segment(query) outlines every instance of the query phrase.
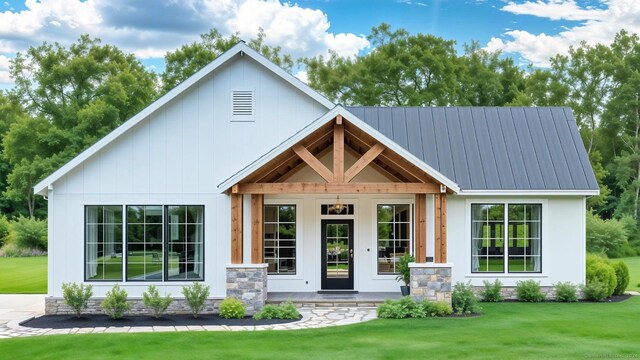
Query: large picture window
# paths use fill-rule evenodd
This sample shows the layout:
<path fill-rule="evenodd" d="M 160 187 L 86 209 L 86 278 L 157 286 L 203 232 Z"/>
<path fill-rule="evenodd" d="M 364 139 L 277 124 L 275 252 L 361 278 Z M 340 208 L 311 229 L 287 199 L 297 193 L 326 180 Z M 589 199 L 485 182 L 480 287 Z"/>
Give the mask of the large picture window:
<path fill-rule="evenodd" d="M 122 206 L 86 206 L 85 211 L 85 220 L 86 224 L 85 233 L 85 280 L 101 280 L 122 281 L 123 249 Z"/>
<path fill-rule="evenodd" d="M 541 204 L 471 204 L 471 246 L 472 250 L 471 261 L 472 272 L 498 273 L 511 272 L 541 272 Z"/>
<path fill-rule="evenodd" d="M 162 281 L 163 277 L 163 215 L 162 206 L 127 206 L 127 280 L 132 281 L 143 281 L 147 280 Z"/>
<path fill-rule="evenodd" d="M 406 253 L 410 253 L 411 245 L 411 206 L 408 204 L 391 204 L 387 205 L 377 205 L 377 233 L 378 255 L 378 274 L 397 274 L 396 265 L 400 257 Z"/>
<path fill-rule="evenodd" d="M 204 210 L 202 206 L 167 206 L 168 220 L 168 228 L 167 235 L 168 239 L 167 250 L 167 276 L 168 280 L 203 280 L 203 220 Z"/>
<path fill-rule="evenodd" d="M 264 259 L 268 266 L 268 274 L 291 275 L 296 273 L 296 205 L 264 205 Z"/>

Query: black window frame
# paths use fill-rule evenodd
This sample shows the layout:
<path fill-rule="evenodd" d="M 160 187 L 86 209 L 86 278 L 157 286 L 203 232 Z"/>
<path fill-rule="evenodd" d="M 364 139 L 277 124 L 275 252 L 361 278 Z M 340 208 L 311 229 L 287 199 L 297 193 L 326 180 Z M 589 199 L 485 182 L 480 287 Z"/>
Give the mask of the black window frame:
<path fill-rule="evenodd" d="M 83 225 L 83 274 L 84 282 L 94 282 L 98 283 L 103 282 L 123 282 L 125 278 L 124 272 L 123 271 L 126 265 L 125 262 L 126 244 L 125 233 L 126 235 L 125 224 L 125 211 L 123 205 L 115 204 L 84 204 Z M 120 275 L 120 279 L 88 279 L 87 276 L 87 231 L 88 219 L 87 212 L 89 207 L 107 207 L 105 206 L 114 207 L 120 207 L 122 212 L 121 221 L 122 219 L 121 225 L 122 231 L 121 235 L 122 239 L 122 261 Z"/>

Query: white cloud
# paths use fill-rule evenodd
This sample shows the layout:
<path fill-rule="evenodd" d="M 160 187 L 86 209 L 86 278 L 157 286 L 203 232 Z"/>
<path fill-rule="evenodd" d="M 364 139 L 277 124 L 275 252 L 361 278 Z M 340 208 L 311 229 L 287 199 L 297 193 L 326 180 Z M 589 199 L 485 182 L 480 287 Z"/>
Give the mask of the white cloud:
<path fill-rule="evenodd" d="M 10 77 L 9 70 L 10 62 L 8 58 L 6 56 L 0 55 L 0 85 L 12 84 L 13 82 L 11 78 Z"/>
<path fill-rule="evenodd" d="M 261 27 L 266 32 L 266 44 L 281 46 L 283 51 L 297 57 L 325 54 L 332 50 L 343 56 L 353 56 L 370 45 L 365 36 L 348 33 L 334 33 L 330 31 L 330 23 L 326 15 L 321 11 L 278 0 L 85 0 L 25 0 L 25 10 L 0 12 L 0 54 L 12 57 L 16 52 L 25 50 L 44 41 L 55 42 L 67 45 L 77 40 L 80 35 L 86 33 L 134 54 L 141 58 L 162 58 L 167 51 L 172 51 L 184 44 L 198 40 L 200 34 L 206 32 L 211 28 L 216 28 L 226 36 L 238 32 L 243 39 L 254 38 Z"/>
<path fill-rule="evenodd" d="M 544 33 L 536 34 L 520 29 L 511 30 L 504 33 L 505 39 L 494 37 L 488 42 L 486 49 L 493 51 L 499 50 L 508 53 L 518 53 L 526 61 L 532 62 L 536 66 L 549 67 L 549 58 L 559 53 L 566 54 L 571 46 L 578 46 L 582 40 L 590 44 L 603 43 L 607 44 L 612 42 L 616 33 L 623 29 L 633 33 L 640 33 L 640 0 L 600 0 L 600 8 L 581 7 L 573 0 L 551 0 L 547 1 L 527 1 L 519 3 L 511 1 L 500 10 L 519 15 L 530 15 L 553 20 L 569 20 L 580 21 L 578 25 L 569 26 L 564 30 L 552 36 Z"/>

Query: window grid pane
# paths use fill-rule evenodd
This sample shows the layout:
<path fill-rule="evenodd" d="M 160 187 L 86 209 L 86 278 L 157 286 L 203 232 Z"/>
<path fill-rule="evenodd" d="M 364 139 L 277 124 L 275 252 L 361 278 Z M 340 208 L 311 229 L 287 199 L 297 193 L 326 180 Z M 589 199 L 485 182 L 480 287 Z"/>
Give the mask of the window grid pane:
<path fill-rule="evenodd" d="M 122 251 L 123 247 L 122 206 L 86 206 L 85 211 L 85 279 L 88 281 L 97 281 L 101 280 L 118 281 L 122 281 Z"/>
<path fill-rule="evenodd" d="M 204 210 L 203 206 L 167 206 L 167 212 L 168 216 L 167 221 L 168 225 L 167 236 L 167 257 L 166 261 L 167 273 L 167 279 L 170 281 L 194 281 L 203 280 L 203 257 L 204 253 L 203 248 L 203 220 Z"/>
<path fill-rule="evenodd" d="M 541 240 L 540 236 L 541 222 L 541 204 L 511 204 L 509 207 L 509 219 L 507 236 L 509 247 L 508 272 L 541 272 Z"/>
<path fill-rule="evenodd" d="M 472 264 L 472 272 L 504 272 L 504 205 L 500 204 L 472 204 L 472 256 L 471 260 Z"/>
<path fill-rule="evenodd" d="M 296 205 L 264 205 L 264 218 L 263 229 L 264 235 L 263 254 L 265 262 L 268 264 L 268 274 L 292 275 L 296 274 Z"/>
<path fill-rule="evenodd" d="M 409 204 L 392 204 L 386 205 L 377 205 L 377 229 L 378 257 L 378 274 L 397 274 L 396 267 L 397 262 L 404 253 L 410 253 L 411 245 L 411 217 Z"/>
<path fill-rule="evenodd" d="M 163 215 L 162 206 L 127 206 L 127 281 L 163 281 Z"/>

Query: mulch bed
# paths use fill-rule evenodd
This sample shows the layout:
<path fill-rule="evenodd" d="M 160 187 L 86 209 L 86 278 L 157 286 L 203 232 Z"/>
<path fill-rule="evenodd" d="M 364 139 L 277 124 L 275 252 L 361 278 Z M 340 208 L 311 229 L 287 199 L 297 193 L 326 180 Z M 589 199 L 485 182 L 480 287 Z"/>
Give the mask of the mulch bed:
<path fill-rule="evenodd" d="M 165 326 L 191 326 L 214 325 L 241 326 L 269 325 L 289 323 L 297 321 L 300 319 L 289 320 L 291 319 L 254 320 L 252 317 L 246 317 L 242 319 L 228 319 L 222 318 L 218 315 L 200 315 L 197 319 L 190 315 L 165 315 L 157 319 L 151 316 L 126 316 L 120 319 L 112 319 L 105 315 L 84 315 L 80 318 L 70 315 L 45 315 L 22 322 L 21 326 L 33 328 L 47 328 L 58 329 L 81 328 L 106 327 L 136 327 Z"/>

